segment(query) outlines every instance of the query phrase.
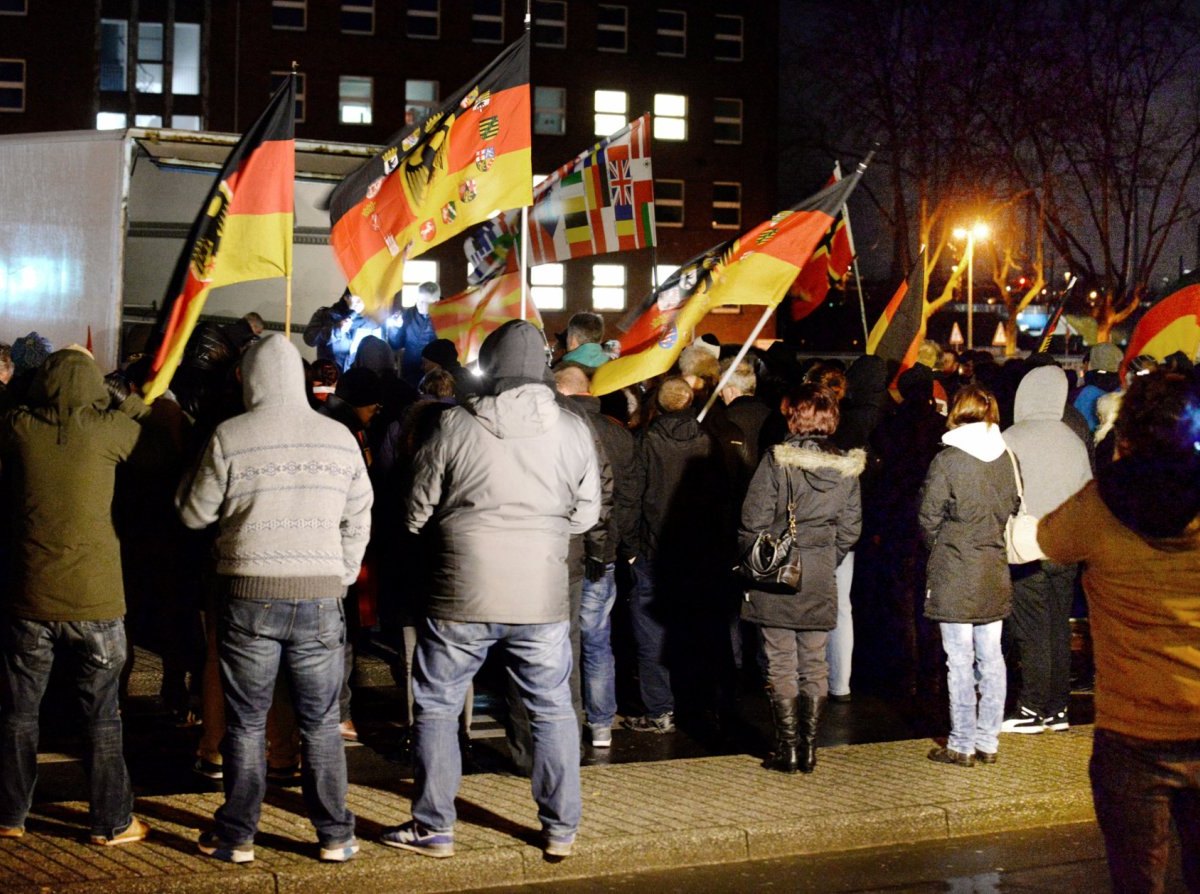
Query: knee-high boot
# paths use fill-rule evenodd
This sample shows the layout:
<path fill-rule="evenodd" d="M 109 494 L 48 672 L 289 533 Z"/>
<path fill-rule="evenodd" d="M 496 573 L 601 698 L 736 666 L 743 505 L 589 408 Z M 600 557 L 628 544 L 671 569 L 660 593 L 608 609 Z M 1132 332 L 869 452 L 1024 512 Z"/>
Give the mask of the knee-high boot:
<path fill-rule="evenodd" d="M 771 699 L 772 717 L 775 729 L 776 741 L 775 750 L 763 765 L 768 769 L 794 774 L 800 767 L 799 756 L 797 752 L 798 724 L 798 704 L 796 698 L 773 698 Z"/>
<path fill-rule="evenodd" d="M 802 694 L 799 699 L 798 712 L 799 741 L 798 746 L 798 768 L 805 773 L 813 772 L 816 762 L 816 740 L 820 719 L 826 699 L 822 697 L 813 697 Z"/>

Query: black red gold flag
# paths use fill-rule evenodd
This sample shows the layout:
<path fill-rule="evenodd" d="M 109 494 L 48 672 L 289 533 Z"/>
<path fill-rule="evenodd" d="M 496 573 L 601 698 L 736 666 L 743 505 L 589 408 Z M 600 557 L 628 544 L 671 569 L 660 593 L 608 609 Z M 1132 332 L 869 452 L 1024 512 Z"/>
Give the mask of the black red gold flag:
<path fill-rule="evenodd" d="M 917 349 L 925 333 L 925 252 L 921 251 L 907 280 L 899 286 L 870 333 L 867 341 L 866 352 L 898 363 L 903 371 L 915 362 Z"/>

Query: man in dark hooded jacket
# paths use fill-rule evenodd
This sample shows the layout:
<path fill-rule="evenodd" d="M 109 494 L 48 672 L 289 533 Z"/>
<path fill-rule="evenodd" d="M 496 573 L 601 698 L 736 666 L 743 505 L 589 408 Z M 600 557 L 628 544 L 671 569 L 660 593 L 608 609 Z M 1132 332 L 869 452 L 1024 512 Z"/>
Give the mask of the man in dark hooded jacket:
<path fill-rule="evenodd" d="M 119 845 L 143 840 L 149 828 L 132 814 L 133 796 L 122 751 L 123 733 L 118 704 L 119 679 L 126 659 L 125 608 L 119 545 L 111 516 L 117 465 L 132 456 L 142 429 L 128 414 L 109 410 L 110 398 L 95 360 L 84 349 L 73 347 L 53 353 L 35 375 L 26 402 L 0 422 L 0 469 L 7 480 L 3 504 L 12 516 L 14 581 L 5 606 L 0 653 L 0 753 L 5 757 L 0 779 L 0 838 L 20 838 L 31 803 L 37 771 L 39 709 L 57 652 L 71 656 L 89 746 L 91 842 L 100 845 Z"/>
<path fill-rule="evenodd" d="M 414 671 L 416 792 L 412 806 L 413 820 L 383 832 L 382 843 L 439 858 L 453 855 L 454 800 L 462 777 L 457 726 L 465 691 L 493 644 L 502 644 L 533 721 L 532 783 L 547 856 L 561 858 L 571 854 L 580 818 L 579 731 L 571 699 L 567 552 L 570 534 L 588 531 L 599 520 L 601 496 L 595 449 L 586 421 L 558 406 L 545 363 L 544 340 L 526 321 L 510 321 L 489 335 L 478 359 L 490 391 L 442 413 L 438 430 L 417 454 L 405 525 L 412 534 L 435 524 L 437 545 L 426 616 L 419 627 Z"/>

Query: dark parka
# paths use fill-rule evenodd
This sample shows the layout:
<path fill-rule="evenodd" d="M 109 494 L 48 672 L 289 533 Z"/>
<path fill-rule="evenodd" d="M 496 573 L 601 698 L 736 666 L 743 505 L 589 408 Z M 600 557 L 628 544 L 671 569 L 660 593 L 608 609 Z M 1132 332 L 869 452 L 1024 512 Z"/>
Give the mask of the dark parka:
<path fill-rule="evenodd" d="M 95 360 L 81 350 L 65 349 L 53 353 L 35 375 L 25 405 L 14 409 L 0 424 L 0 466 L 5 478 L 4 504 L 13 526 L 12 575 L 6 609 L 18 618 L 42 621 L 110 621 L 125 614 L 119 543 L 112 519 L 116 466 L 131 457 L 143 429 L 127 414 L 109 409 L 110 398 Z"/>
<path fill-rule="evenodd" d="M 836 567 L 855 544 L 861 531 L 861 507 L 859 478 L 865 466 L 866 456 L 862 449 L 843 453 L 824 438 L 793 436 L 764 455 L 752 479 L 742 507 L 738 544 L 743 554 L 761 531 L 782 532 L 786 526 L 790 478 L 792 499 L 796 504 L 797 537 L 801 548 L 802 577 L 799 592 L 782 594 L 747 588 L 740 617 L 763 626 L 800 630 L 831 630 L 837 625 Z"/>
<path fill-rule="evenodd" d="M 942 440 L 948 445 L 933 459 L 922 490 L 918 519 L 926 545 L 931 549 L 927 570 L 925 617 L 938 622 L 985 624 L 1006 618 L 1011 612 L 1011 584 L 1004 543 L 1004 530 L 1007 519 L 1019 506 L 1015 474 L 997 427 L 981 422 L 964 425 L 947 433 Z"/>

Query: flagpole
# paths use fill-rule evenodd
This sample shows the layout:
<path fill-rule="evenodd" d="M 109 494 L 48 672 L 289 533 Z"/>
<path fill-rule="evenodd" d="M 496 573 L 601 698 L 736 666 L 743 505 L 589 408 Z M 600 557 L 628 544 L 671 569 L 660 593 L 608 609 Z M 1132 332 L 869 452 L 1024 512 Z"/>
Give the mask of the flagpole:
<path fill-rule="evenodd" d="M 527 320 L 527 310 L 529 298 L 528 271 L 528 264 L 529 230 L 528 217 L 529 205 L 521 208 L 520 262 L 521 280 L 521 293 L 520 316 L 522 320 Z M 526 0 L 524 22 L 525 34 L 530 34 L 532 27 L 532 0 Z M 528 89 L 533 90 L 531 82 Z"/>
<path fill-rule="evenodd" d="M 289 266 L 285 275 L 285 323 L 284 334 L 286 338 L 290 338 L 293 304 L 293 279 L 292 268 L 294 264 L 293 258 L 293 264 Z M 294 91 L 298 68 L 298 61 L 293 60 L 291 64 L 291 78 Z M 293 181 L 292 190 L 294 191 L 295 185 Z M 294 100 L 293 102 L 293 115 L 294 113 Z M 293 252 L 294 250 L 294 236 L 293 241 Z M 293 212 L 293 224 L 294 222 L 294 210 Z"/>
<path fill-rule="evenodd" d="M 762 331 L 776 306 L 767 304 L 762 315 L 736 356 L 718 382 L 707 402 L 697 417 L 698 422 L 702 422 L 723 389 L 734 374 L 738 366 L 746 356 L 750 347 Z"/>
<path fill-rule="evenodd" d="M 852 264 L 860 308 L 860 313 L 864 336 L 864 349 L 869 336 L 869 330 L 865 306 L 865 302 L 858 262 L 848 210 L 848 206 L 845 202 L 842 207 L 843 220 L 846 229 L 847 241 L 852 257 Z M 836 180 L 840 181 L 842 177 L 840 166 L 840 159 L 835 164 L 834 175 Z"/>

